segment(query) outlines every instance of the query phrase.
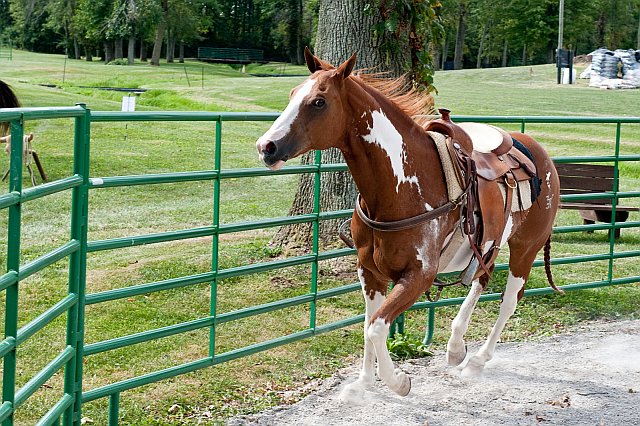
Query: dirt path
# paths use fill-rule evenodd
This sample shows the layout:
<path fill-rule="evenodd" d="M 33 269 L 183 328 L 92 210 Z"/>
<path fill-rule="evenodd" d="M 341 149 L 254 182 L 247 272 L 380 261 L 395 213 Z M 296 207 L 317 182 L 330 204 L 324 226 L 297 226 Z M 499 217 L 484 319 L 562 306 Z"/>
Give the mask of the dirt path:
<path fill-rule="evenodd" d="M 277 408 L 257 415 L 231 420 L 228 425 L 258 424 L 263 425 L 318 425 L 337 426 L 382 425 L 386 426 L 491 425 L 640 425 L 640 320 L 609 323 L 599 323 L 581 327 L 569 334 L 560 335 L 534 342 L 499 344 L 494 359 L 487 364 L 484 376 L 478 379 L 462 379 L 457 369 L 448 367 L 443 353 L 436 353 L 432 359 L 403 363 L 400 367 L 412 377 L 412 390 L 406 398 L 398 397 L 378 381 L 359 404 L 347 404 L 339 401 L 338 396 L 342 388 L 357 377 L 357 368 L 352 368 L 325 381 L 318 390 L 296 404 Z M 471 353 L 475 352 L 477 344 L 469 347 Z"/>

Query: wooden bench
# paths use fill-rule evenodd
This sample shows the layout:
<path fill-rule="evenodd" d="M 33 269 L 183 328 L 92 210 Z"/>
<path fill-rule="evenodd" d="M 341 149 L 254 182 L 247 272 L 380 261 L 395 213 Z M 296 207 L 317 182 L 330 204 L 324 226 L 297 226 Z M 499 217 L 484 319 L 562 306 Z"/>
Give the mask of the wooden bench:
<path fill-rule="evenodd" d="M 614 166 L 608 165 L 600 165 L 568 163 L 564 164 L 555 164 L 560 178 L 561 195 L 570 194 L 585 194 L 612 191 L 616 191 L 614 177 Z M 566 202 L 560 204 L 560 208 L 579 210 L 584 224 L 593 224 L 597 221 L 611 224 L 612 214 L 612 199 L 590 199 L 590 200 Z M 630 212 L 640 211 L 640 208 L 616 205 L 615 222 L 623 222 L 628 219 Z M 614 230 L 614 238 L 620 238 L 620 228 Z"/>

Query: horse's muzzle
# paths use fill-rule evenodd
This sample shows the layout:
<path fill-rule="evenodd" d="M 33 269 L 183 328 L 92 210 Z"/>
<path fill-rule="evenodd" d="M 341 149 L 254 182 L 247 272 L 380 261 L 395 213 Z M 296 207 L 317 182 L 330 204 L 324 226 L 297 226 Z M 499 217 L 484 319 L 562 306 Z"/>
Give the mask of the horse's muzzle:
<path fill-rule="evenodd" d="M 277 144 L 273 141 L 266 139 L 261 138 L 256 142 L 256 147 L 258 151 L 260 160 L 268 167 L 273 170 L 277 170 L 282 168 L 288 158 L 281 158 L 281 154 L 278 149 Z"/>

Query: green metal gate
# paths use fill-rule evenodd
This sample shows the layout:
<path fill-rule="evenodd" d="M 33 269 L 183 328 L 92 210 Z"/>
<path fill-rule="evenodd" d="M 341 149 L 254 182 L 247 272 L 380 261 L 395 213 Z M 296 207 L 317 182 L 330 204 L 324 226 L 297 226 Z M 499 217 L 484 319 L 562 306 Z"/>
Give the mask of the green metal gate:
<path fill-rule="evenodd" d="M 154 112 L 125 113 L 115 112 L 92 112 L 83 105 L 65 108 L 25 108 L 0 111 L 0 121 L 10 121 L 12 138 L 9 192 L 0 196 L 0 210 L 8 209 L 7 244 L 7 270 L 0 278 L 0 291 L 5 292 L 6 308 L 4 313 L 5 335 L 0 344 L 0 356 L 3 360 L 2 403 L 0 407 L 0 421 L 4 425 L 14 425 L 14 412 L 51 377 L 59 372 L 64 373 L 64 392 L 38 424 L 80 424 L 82 404 L 109 397 L 109 424 L 118 425 L 120 393 L 124 391 L 361 322 L 364 315 L 357 315 L 327 324 L 317 325 L 316 306 L 320 300 L 360 290 L 360 283 L 355 283 L 318 291 L 318 265 L 319 261 L 355 254 L 351 249 L 320 250 L 318 239 L 319 221 L 350 217 L 351 210 L 321 212 L 319 202 L 321 173 L 347 169 L 344 165 L 323 165 L 317 152 L 315 165 L 291 166 L 277 172 L 261 169 L 221 169 L 222 125 L 229 121 L 272 121 L 277 114 L 241 113 Z M 209 121 L 215 132 L 215 154 L 212 170 L 155 174 L 98 177 L 89 175 L 91 124 L 98 122 L 128 122 L 133 121 Z M 87 225 L 91 212 L 88 207 L 89 192 L 114 187 L 197 181 L 213 181 L 213 219 L 210 226 L 121 238 L 87 241 Z M 87 253 L 193 238 L 204 236 L 213 237 L 212 268 L 209 272 L 86 294 Z M 190 286 L 200 283 L 211 283 L 211 303 L 209 315 L 195 320 L 84 345 L 85 306 L 166 290 Z M 315 193 L 313 213 L 291 217 L 272 218 L 240 223 L 219 223 L 220 183 L 223 179 L 309 173 L 314 175 Z M 83 389 L 83 362 L 87 356 L 198 329 L 209 329 L 209 354 L 204 358 L 92 389 Z M 71 176 L 28 189 L 22 189 L 22 145 L 14 141 L 22 141 L 25 121 L 70 118 L 75 120 L 74 162 Z M 218 236 L 225 234 L 309 221 L 313 227 L 313 246 L 310 254 L 226 269 L 218 269 Z M 222 279 L 304 264 L 311 265 L 308 292 L 303 295 L 223 313 L 217 313 L 217 282 Z M 21 264 L 21 208 L 25 203 L 62 191 L 72 191 L 71 227 L 69 240 L 56 249 L 31 261 Z M 298 305 L 309 305 L 309 320 L 307 329 L 221 353 L 215 353 L 216 326 L 256 315 Z M 68 295 L 29 323 L 18 329 L 19 282 L 64 258 L 69 258 Z M 36 374 L 23 387 L 16 388 L 16 349 L 57 318 L 66 316 L 66 347 L 59 353 L 54 355 L 46 367 Z M 455 117 L 459 121 L 477 121 L 499 123 L 519 123 L 523 132 L 527 123 L 600 123 L 616 125 L 614 152 L 610 156 L 556 157 L 555 162 L 605 162 L 614 164 L 616 183 L 619 178 L 618 163 L 627 161 L 640 162 L 640 155 L 620 155 L 620 133 L 622 125 L 640 124 L 640 118 L 538 117 Z M 613 277 L 614 260 L 640 256 L 640 250 L 616 252 L 614 238 L 611 232 L 608 253 L 552 259 L 553 265 L 604 260 L 609 262 L 608 276 L 604 280 L 566 285 L 564 291 L 640 282 L 640 276 Z M 431 340 L 436 307 L 463 303 L 461 297 L 432 302 L 419 302 L 411 309 L 428 309 L 427 341 Z M 631 222 L 557 227 L 553 232 L 562 233 L 590 230 L 640 227 L 640 221 Z M 614 210 L 620 198 L 640 197 L 640 190 L 562 197 L 567 201 L 576 199 L 611 198 Z M 552 289 L 527 289 L 526 295 L 547 294 Z M 480 300 L 496 300 L 500 294 L 486 294 Z M 497 270 L 505 269 L 507 265 L 498 265 Z"/>

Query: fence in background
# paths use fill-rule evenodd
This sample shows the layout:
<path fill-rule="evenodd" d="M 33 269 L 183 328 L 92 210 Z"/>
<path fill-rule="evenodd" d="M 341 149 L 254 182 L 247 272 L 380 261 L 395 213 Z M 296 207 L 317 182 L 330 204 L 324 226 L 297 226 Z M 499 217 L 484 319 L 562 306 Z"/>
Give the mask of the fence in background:
<path fill-rule="evenodd" d="M 345 165 L 321 164 L 318 152 L 315 165 L 291 166 L 275 172 L 264 169 L 221 169 L 222 126 L 227 121 L 272 121 L 278 114 L 257 113 L 140 112 L 136 113 L 92 112 L 81 105 L 65 108 L 29 108 L 0 110 L 0 121 L 11 121 L 12 141 L 22 141 L 25 121 L 67 118 L 75 119 L 73 175 L 46 184 L 26 189 L 22 188 L 22 148 L 20 143 L 13 143 L 11 149 L 9 192 L 0 196 L 0 210 L 8 208 L 7 272 L 0 276 L 0 290 L 5 292 L 5 337 L 0 342 L 0 356 L 3 360 L 2 403 L 0 407 L 0 421 L 4 426 L 13 425 L 14 412 L 56 373 L 63 372 L 64 388 L 60 397 L 38 424 L 80 425 L 82 403 L 109 397 L 109 425 L 118 425 L 120 394 L 124 391 L 361 322 L 365 316 L 358 315 L 318 326 L 316 319 L 316 306 L 322 300 L 360 290 L 360 283 L 355 283 L 318 291 L 318 262 L 325 260 L 355 254 L 350 248 L 321 251 L 318 242 L 319 221 L 351 217 L 351 210 L 321 212 L 319 202 L 321 173 L 347 169 Z M 215 155 L 211 170 L 155 174 L 98 177 L 89 175 L 91 124 L 98 122 L 128 122 L 133 121 L 209 121 L 215 131 Z M 191 181 L 213 181 L 213 219 L 210 226 L 112 239 L 87 241 L 87 225 L 91 212 L 88 206 L 89 193 L 106 188 L 173 183 Z M 209 272 L 94 293 L 86 294 L 87 253 L 200 237 L 212 236 L 212 268 Z M 210 315 L 195 320 L 89 344 L 84 344 L 85 306 L 202 283 L 211 283 Z M 314 174 L 315 194 L 313 212 L 309 214 L 238 223 L 220 223 L 220 182 L 226 179 L 301 173 Z M 83 389 L 83 360 L 91 355 L 198 329 L 210 329 L 209 354 L 204 358 L 92 389 Z M 310 254 L 226 269 L 218 269 L 219 235 L 304 222 L 311 222 L 313 227 L 313 246 Z M 306 294 L 269 303 L 222 313 L 217 310 L 217 282 L 222 279 L 294 266 L 310 264 L 309 290 Z M 62 191 L 72 191 L 72 204 L 70 238 L 66 243 L 39 258 L 20 264 L 22 204 Z M 221 353 L 215 353 L 216 327 L 221 324 L 297 305 L 309 305 L 309 320 L 307 329 Z M 65 258 L 69 259 L 68 295 L 27 324 L 18 329 L 19 282 Z M 36 374 L 22 388 L 16 389 L 17 348 L 57 318 L 66 316 L 66 346 L 60 353 L 54 354 L 47 366 Z M 640 124 L 640 118 L 536 117 L 455 117 L 459 121 L 477 121 L 497 123 L 519 123 L 523 132 L 527 123 L 600 123 L 616 125 L 614 151 L 608 156 L 556 157 L 555 162 L 606 162 L 615 165 L 615 189 L 619 178 L 619 163 L 629 161 L 640 162 L 640 155 L 620 155 L 620 133 L 622 125 Z M 640 276 L 613 277 L 613 266 L 616 259 L 640 257 L 640 250 L 616 252 L 614 235 L 611 231 L 608 253 L 551 259 L 554 265 L 598 261 L 609 261 L 607 280 L 563 285 L 564 291 L 640 282 Z M 612 223 L 556 227 L 553 232 L 562 233 L 604 229 L 639 228 L 640 221 L 617 223 L 612 213 Z M 431 340 L 436 307 L 461 304 L 462 297 L 437 301 L 416 303 L 411 309 L 428 309 L 427 341 Z M 563 200 L 610 198 L 614 209 L 620 198 L 640 197 L 640 191 L 628 192 L 610 191 L 596 194 L 563 196 Z M 548 294 L 551 288 L 526 290 L 525 295 Z M 480 300 L 499 300 L 500 294 L 486 294 Z M 506 269 L 506 265 L 497 265 L 497 270 Z"/>

